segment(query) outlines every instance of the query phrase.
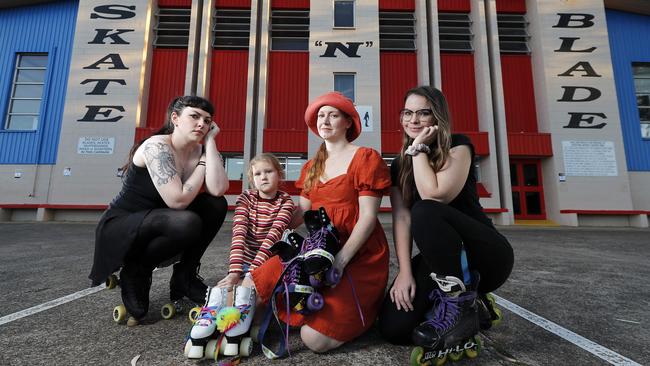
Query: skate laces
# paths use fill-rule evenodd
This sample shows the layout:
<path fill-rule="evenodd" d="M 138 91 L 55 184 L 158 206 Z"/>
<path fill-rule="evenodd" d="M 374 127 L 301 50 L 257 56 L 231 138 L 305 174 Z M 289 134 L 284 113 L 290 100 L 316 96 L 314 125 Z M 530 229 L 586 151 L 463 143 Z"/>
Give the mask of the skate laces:
<path fill-rule="evenodd" d="M 324 247 L 326 243 L 326 236 L 328 231 L 326 227 L 321 227 L 319 230 L 312 233 L 304 240 L 302 249 L 302 253 L 307 253 L 315 249 L 320 249 Z"/>
<path fill-rule="evenodd" d="M 444 331 L 444 330 L 448 329 L 454 325 L 460 313 L 460 308 L 459 303 L 465 299 L 467 295 L 462 294 L 456 297 L 448 296 L 446 293 L 439 289 L 434 289 L 428 298 L 433 301 L 433 307 L 435 311 L 432 318 L 424 322 L 438 330 Z"/>

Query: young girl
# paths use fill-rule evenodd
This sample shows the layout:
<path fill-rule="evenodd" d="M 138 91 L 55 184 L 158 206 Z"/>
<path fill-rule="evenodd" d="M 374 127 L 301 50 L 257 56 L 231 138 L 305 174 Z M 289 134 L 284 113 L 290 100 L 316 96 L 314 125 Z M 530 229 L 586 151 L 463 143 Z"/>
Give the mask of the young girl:
<path fill-rule="evenodd" d="M 226 336 L 231 337 L 239 336 L 247 332 L 253 317 L 256 294 L 252 280 L 248 277 L 248 273 L 261 265 L 271 256 L 270 247 L 279 240 L 291 221 L 295 206 L 289 194 L 279 190 L 279 183 L 284 177 L 284 172 L 278 160 L 272 154 L 262 153 L 251 160 L 247 174 L 253 188 L 245 191 L 238 197 L 233 220 L 233 233 L 230 254 L 229 272 L 214 288 L 210 289 L 206 298 L 207 302 L 205 307 L 217 312 L 220 307 L 229 305 L 227 293 L 234 288 L 232 305 L 240 308 L 247 307 L 247 315 L 240 325 L 226 332 Z M 214 317 L 205 312 L 192 328 L 190 338 L 196 346 L 188 349 L 187 357 L 198 358 L 203 357 L 203 347 L 197 346 L 214 333 L 215 325 Z M 224 354 L 233 356 L 238 353 L 237 343 L 226 343 Z"/>
<path fill-rule="evenodd" d="M 238 198 L 233 219 L 233 232 L 230 259 L 229 273 L 218 283 L 216 287 L 232 287 L 241 284 L 245 274 L 263 264 L 271 255 L 269 248 L 281 238 L 283 231 L 289 226 L 295 206 L 289 194 L 278 189 L 280 180 L 284 178 L 284 172 L 278 160 L 272 154 L 264 153 L 257 156 L 251 160 L 247 174 L 250 181 L 254 188 L 243 192 Z"/>

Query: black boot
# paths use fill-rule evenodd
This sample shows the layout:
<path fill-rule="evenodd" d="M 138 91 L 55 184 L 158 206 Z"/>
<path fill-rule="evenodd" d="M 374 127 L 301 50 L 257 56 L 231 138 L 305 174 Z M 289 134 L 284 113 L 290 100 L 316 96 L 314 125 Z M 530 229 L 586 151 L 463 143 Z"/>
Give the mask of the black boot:
<path fill-rule="evenodd" d="M 148 282 L 143 275 L 138 265 L 129 263 L 124 265 L 120 273 L 120 277 L 121 295 L 123 303 L 127 311 L 134 319 L 139 320 L 145 317 L 148 311 L 149 300 L 150 276 Z"/>
<path fill-rule="evenodd" d="M 207 291 L 207 287 L 203 282 L 203 278 L 198 275 L 200 263 L 189 265 L 182 262 L 173 265 L 173 274 L 170 281 L 170 299 L 173 301 L 179 300 L 184 297 L 189 299 L 196 304 L 203 304 L 204 302 Z"/>
<path fill-rule="evenodd" d="M 412 335 L 413 341 L 416 345 L 446 352 L 474 337 L 479 332 L 479 321 L 476 288 L 479 282 L 477 277 L 471 289 L 466 289 L 462 281 L 455 277 L 449 276 L 443 278 L 432 274 L 439 287 L 431 292 L 430 299 L 433 303 L 433 307 L 426 315 L 427 320 L 415 328 Z"/>
<path fill-rule="evenodd" d="M 307 237 L 302 245 L 303 255 L 305 256 L 304 265 L 305 270 L 308 274 L 313 275 L 320 274 L 322 278 L 324 273 L 330 268 L 334 261 L 335 256 L 340 249 L 339 235 L 337 230 L 332 224 L 323 206 L 317 210 L 312 210 L 304 212 L 304 222 L 309 232 L 309 236 Z"/>

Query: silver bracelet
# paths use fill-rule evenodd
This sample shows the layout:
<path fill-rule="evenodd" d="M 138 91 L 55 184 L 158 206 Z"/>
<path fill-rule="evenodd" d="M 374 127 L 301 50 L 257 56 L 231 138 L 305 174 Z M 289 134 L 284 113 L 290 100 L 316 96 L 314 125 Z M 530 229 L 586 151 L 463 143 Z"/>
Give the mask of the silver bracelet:
<path fill-rule="evenodd" d="M 425 152 L 426 154 L 430 153 L 430 149 L 427 145 L 422 143 L 418 143 L 410 146 L 405 150 L 405 154 L 409 155 L 414 156 L 421 152 Z"/>

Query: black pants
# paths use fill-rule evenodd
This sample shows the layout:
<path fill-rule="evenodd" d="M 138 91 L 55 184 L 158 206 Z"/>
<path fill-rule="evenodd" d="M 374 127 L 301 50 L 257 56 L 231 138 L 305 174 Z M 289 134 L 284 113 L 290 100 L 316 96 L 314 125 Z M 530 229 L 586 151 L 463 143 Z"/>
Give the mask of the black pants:
<path fill-rule="evenodd" d="M 427 297 L 433 289 L 437 287 L 429 275 L 433 272 L 439 275 L 456 277 L 462 280 L 462 269 L 460 259 L 462 246 L 466 251 L 470 270 L 480 273 L 479 293 L 487 293 L 495 290 L 503 284 L 510 274 L 514 260 L 513 250 L 506 238 L 491 227 L 474 219 L 454 208 L 434 200 L 423 200 L 416 203 L 411 210 L 411 233 L 420 253 L 412 259 L 412 269 L 416 284 L 416 291 L 413 303 L 414 310 L 409 312 L 398 310 L 388 294 L 380 312 L 378 324 L 380 332 L 389 342 L 396 344 L 410 344 L 412 330 L 424 320 L 424 314 L 432 307 Z"/>
<path fill-rule="evenodd" d="M 179 210 L 164 208 L 151 210 L 144 219 L 141 225 L 135 242 L 125 257 L 125 263 L 136 263 L 151 268 L 177 258 L 188 266 L 198 266 L 199 262 L 205 251 L 221 227 L 225 218 L 227 210 L 227 200 L 223 197 L 217 197 L 201 192 L 185 210 Z"/>

